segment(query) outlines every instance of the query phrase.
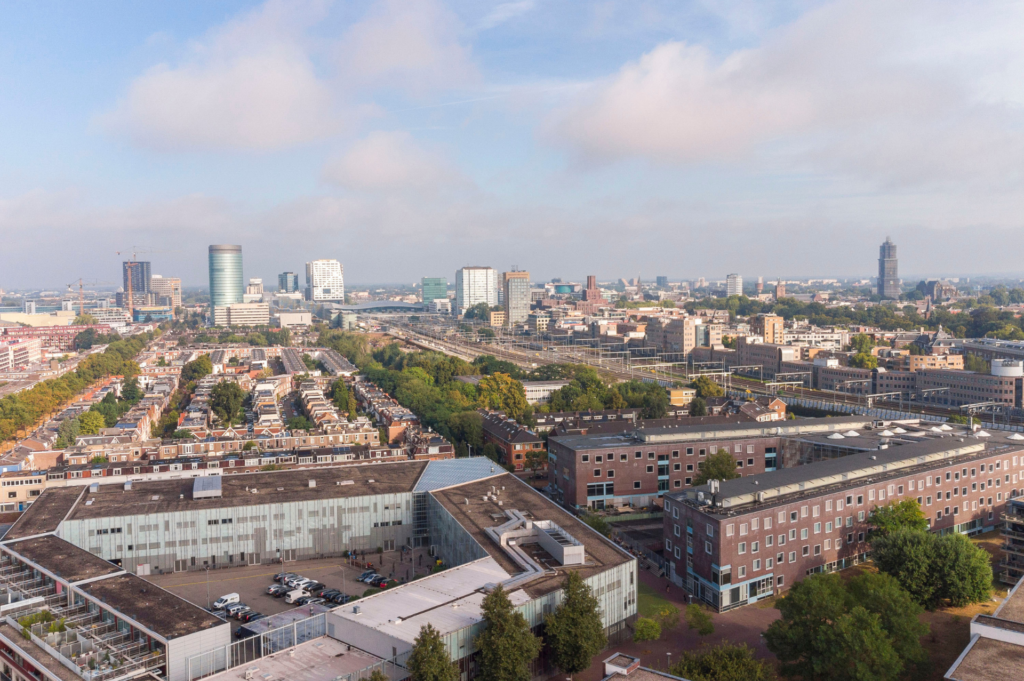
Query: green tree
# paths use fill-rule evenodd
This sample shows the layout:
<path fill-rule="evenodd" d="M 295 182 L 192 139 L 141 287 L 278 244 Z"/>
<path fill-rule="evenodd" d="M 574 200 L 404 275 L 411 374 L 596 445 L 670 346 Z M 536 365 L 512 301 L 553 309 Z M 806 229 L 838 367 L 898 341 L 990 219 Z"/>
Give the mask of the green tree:
<path fill-rule="evenodd" d="M 643 617 L 636 619 L 633 638 L 634 642 L 652 641 L 657 640 L 661 637 L 661 626 L 656 620 Z"/>
<path fill-rule="evenodd" d="M 354 396 L 350 394 L 348 398 L 347 407 L 347 417 L 349 422 L 353 422 L 357 415 L 357 404 L 356 400 Z"/>
<path fill-rule="evenodd" d="M 194 439 L 195 437 L 191 431 L 183 429 L 178 429 L 173 432 L 171 437 L 175 439 Z"/>
<path fill-rule="evenodd" d="M 407 666 L 410 672 L 412 681 L 457 681 L 459 677 L 459 670 L 457 665 L 451 661 L 449 654 L 438 630 L 429 623 L 420 629 L 408 659 Z"/>
<path fill-rule="evenodd" d="M 349 392 L 344 379 L 338 379 L 332 385 L 330 395 L 335 408 L 342 411 L 346 410 L 349 400 Z"/>
<path fill-rule="evenodd" d="M 531 472 L 535 478 L 537 471 L 542 469 L 547 464 L 547 452 L 543 450 L 531 450 L 525 453 L 525 465 Z"/>
<path fill-rule="evenodd" d="M 477 386 L 478 400 L 481 406 L 487 409 L 502 411 L 510 418 L 520 423 L 528 423 L 532 416 L 532 410 L 526 399 L 524 388 L 520 382 L 511 378 L 508 374 L 496 373 L 481 379 Z"/>
<path fill-rule="evenodd" d="M 363 677 L 358 681 L 390 681 L 389 676 L 379 668 L 373 670 L 373 671 L 368 678 Z M 379 590 L 375 589 L 372 589 L 371 592 L 375 593 Z"/>
<path fill-rule="evenodd" d="M 878 365 L 878 359 L 876 356 L 866 353 L 857 353 L 850 358 L 849 363 L 851 367 L 867 369 L 875 369 Z"/>
<path fill-rule="evenodd" d="M 212 362 L 209 355 L 202 355 L 194 360 L 185 364 L 182 369 L 181 376 L 182 383 L 187 383 L 201 379 L 212 372 Z"/>
<path fill-rule="evenodd" d="M 992 589 L 992 573 L 990 555 L 983 549 L 975 545 L 964 534 L 952 533 L 935 538 L 934 569 L 934 579 L 939 584 L 937 597 L 948 601 L 952 607 L 962 607 L 972 603 L 987 601 L 990 597 Z"/>
<path fill-rule="evenodd" d="M 857 334 L 851 338 L 850 350 L 856 354 L 871 354 L 871 350 L 875 345 L 871 337 L 865 334 Z"/>
<path fill-rule="evenodd" d="M 212 410 L 223 424 L 230 425 L 239 421 L 241 417 L 242 407 L 245 398 L 245 394 L 236 382 L 223 380 L 214 386 L 211 392 L 211 400 L 210 405 Z"/>
<path fill-rule="evenodd" d="M 711 377 L 702 375 L 698 377 L 691 382 L 691 387 L 696 390 L 696 396 L 705 400 L 710 397 L 719 397 L 724 395 L 724 389 L 713 381 Z"/>
<path fill-rule="evenodd" d="M 249 451 L 253 449 L 258 449 L 258 446 L 255 441 L 250 440 L 245 443 L 243 447 L 243 451 Z"/>
<path fill-rule="evenodd" d="M 134 404 L 140 401 L 144 395 L 138 384 L 137 379 L 133 377 L 125 382 L 121 391 L 121 398 L 129 403 Z"/>
<path fill-rule="evenodd" d="M 727 642 L 721 644 L 682 652 L 678 661 L 668 669 L 671 674 L 693 681 L 776 681 L 776 673 L 771 663 L 754 657 L 753 650 L 745 644 L 734 645 Z"/>
<path fill-rule="evenodd" d="M 929 523 L 915 498 L 907 498 L 899 501 L 892 501 L 884 506 L 876 506 L 870 513 L 868 517 L 868 523 L 871 527 L 867 537 L 869 541 L 890 534 L 895 531 L 902 528 L 914 530 L 928 530 Z"/>
<path fill-rule="evenodd" d="M 976 355 L 970 354 L 966 354 L 964 357 L 964 370 L 985 374 L 990 373 L 990 365 L 988 361 Z"/>
<path fill-rule="evenodd" d="M 479 678 L 483 681 L 530 681 L 532 675 L 530 666 L 541 650 L 541 640 L 532 633 L 526 619 L 513 605 L 500 584 L 483 599 L 482 612 L 485 627 L 475 643 L 480 652 Z"/>
<path fill-rule="evenodd" d="M 599 533 L 606 537 L 611 537 L 611 526 L 602 516 L 588 512 L 580 518 L 583 522 Z"/>
<path fill-rule="evenodd" d="M 76 315 L 72 325 L 95 325 L 99 323 L 96 317 L 88 313 L 83 314 Z"/>
<path fill-rule="evenodd" d="M 909 592 L 916 602 L 926 607 L 932 606 L 937 598 L 937 584 L 933 582 L 933 565 L 935 557 L 935 537 L 929 532 L 917 529 L 900 528 L 878 537 L 871 543 L 872 557 L 879 570 L 895 578 L 904 589 Z"/>
<path fill-rule="evenodd" d="M 593 657 L 604 648 L 607 642 L 599 610 L 599 602 L 578 572 L 572 571 L 563 587 L 563 599 L 555 612 L 547 616 L 545 631 L 548 645 L 552 651 L 554 663 L 564 672 L 571 676 L 588 668 Z"/>
<path fill-rule="evenodd" d="M 706 484 L 710 480 L 729 480 L 740 477 L 735 459 L 728 449 L 722 449 L 718 453 L 710 455 L 702 464 L 698 473 L 692 482 L 694 486 Z"/>
<path fill-rule="evenodd" d="M 711 615 L 706 611 L 697 603 L 692 603 L 686 606 L 685 614 L 685 618 L 689 629 L 696 629 L 699 636 L 707 636 L 714 633 L 714 627 Z"/>
<path fill-rule="evenodd" d="M 919 620 L 924 609 L 913 600 L 912 596 L 892 577 L 883 573 L 863 573 L 847 582 L 846 587 L 852 602 L 861 605 L 870 612 L 879 615 L 881 625 L 888 635 L 892 646 L 899 658 L 907 668 L 922 672 L 926 670 L 927 654 L 921 644 L 921 638 L 928 633 L 930 627 Z"/>
<path fill-rule="evenodd" d="M 297 416 L 290 418 L 287 424 L 287 430 L 299 430 L 310 431 L 315 429 L 314 424 L 309 419 L 304 416 Z M 384 444 L 386 440 L 382 439 L 380 443 Z"/>
<path fill-rule="evenodd" d="M 81 415 L 78 419 L 80 423 L 79 434 L 86 435 L 91 435 L 98 434 L 100 430 L 108 426 L 107 425 L 103 415 L 97 412 L 89 411 Z"/>
<path fill-rule="evenodd" d="M 699 397 L 695 397 L 689 404 L 689 415 L 693 417 L 707 416 L 707 408 L 705 400 Z"/>
<path fill-rule="evenodd" d="M 81 424 L 79 418 L 64 419 L 58 428 L 58 438 L 56 444 L 56 448 L 61 449 L 74 445 L 76 439 L 80 432 Z"/>

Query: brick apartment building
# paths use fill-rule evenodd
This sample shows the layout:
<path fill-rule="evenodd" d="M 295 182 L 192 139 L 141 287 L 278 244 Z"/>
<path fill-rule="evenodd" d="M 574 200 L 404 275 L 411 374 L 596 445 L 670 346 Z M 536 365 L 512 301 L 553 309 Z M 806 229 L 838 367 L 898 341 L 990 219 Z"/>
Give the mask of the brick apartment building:
<path fill-rule="evenodd" d="M 867 518 L 874 506 L 906 498 L 918 499 L 934 531 L 976 532 L 996 526 L 1008 499 L 1024 488 L 1024 452 L 1019 445 L 987 441 L 974 437 L 946 437 L 872 451 L 671 493 L 665 497 L 665 551 L 671 580 L 721 612 L 779 593 L 807 575 L 843 569 L 868 558 Z"/>
<path fill-rule="evenodd" d="M 74 338 L 80 333 L 88 329 L 92 329 L 98 334 L 109 334 L 113 331 L 112 327 L 105 324 L 97 325 L 76 325 L 9 328 L 4 329 L 3 338 L 7 340 L 30 338 L 39 339 L 42 348 L 65 352 L 74 350 Z"/>
<path fill-rule="evenodd" d="M 741 366 L 761 365 L 762 369 L 761 375 L 765 378 L 774 378 L 776 374 L 780 372 L 783 363 L 800 360 L 800 347 L 765 343 L 758 338 L 742 336 L 737 339 L 735 363 Z M 743 373 L 752 373 L 748 370 Z"/>
<path fill-rule="evenodd" d="M 526 426 L 508 418 L 503 413 L 480 411 L 483 417 L 482 427 L 484 444 L 494 444 L 499 451 L 499 462 L 505 466 L 511 466 L 517 471 L 523 471 L 527 466 L 527 455 L 531 452 L 545 452 L 545 441 Z"/>

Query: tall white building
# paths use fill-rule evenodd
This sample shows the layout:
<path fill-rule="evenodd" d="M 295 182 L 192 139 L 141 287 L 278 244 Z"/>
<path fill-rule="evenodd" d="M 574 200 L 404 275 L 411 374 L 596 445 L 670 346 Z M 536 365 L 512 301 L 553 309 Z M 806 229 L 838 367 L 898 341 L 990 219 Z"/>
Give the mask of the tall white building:
<path fill-rule="evenodd" d="M 309 301 L 331 301 L 344 302 L 345 297 L 344 292 L 343 267 L 339 261 L 332 259 L 321 259 L 306 263 L 306 296 Z"/>
<path fill-rule="evenodd" d="M 469 308 L 483 302 L 492 307 L 498 305 L 498 273 L 494 268 L 474 266 L 459 269 L 456 273 L 456 305 L 458 314 L 463 315 Z"/>
<path fill-rule="evenodd" d="M 728 296 L 734 295 L 739 296 L 743 294 L 743 280 L 741 275 L 735 273 L 727 275 L 726 286 L 726 292 Z"/>

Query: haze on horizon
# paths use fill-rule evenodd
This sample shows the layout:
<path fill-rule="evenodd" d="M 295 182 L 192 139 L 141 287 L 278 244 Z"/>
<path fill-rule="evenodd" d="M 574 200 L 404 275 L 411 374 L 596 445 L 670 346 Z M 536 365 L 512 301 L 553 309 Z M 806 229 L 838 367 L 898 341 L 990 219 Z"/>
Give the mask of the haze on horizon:
<path fill-rule="evenodd" d="M 0 287 L 61 287 L 74 279 L 119 280 L 121 252 L 144 247 L 156 273 L 181 277 L 185 286 L 206 285 L 208 244 L 239 243 L 244 250 L 245 276 L 270 277 L 315 258 L 338 258 L 350 282 L 411 282 L 473 264 L 528 269 L 535 278 L 709 277 L 873 276 L 880 243 L 888 235 L 898 244 L 901 276 L 1024 273 L 1016 255 L 1024 245 L 1024 5 L 986 0 L 973 3 L 859 0 L 768 2 L 610 0 L 606 2 L 419 0 L 269 2 L 111 3 L 6 3 L 0 10 Z"/>

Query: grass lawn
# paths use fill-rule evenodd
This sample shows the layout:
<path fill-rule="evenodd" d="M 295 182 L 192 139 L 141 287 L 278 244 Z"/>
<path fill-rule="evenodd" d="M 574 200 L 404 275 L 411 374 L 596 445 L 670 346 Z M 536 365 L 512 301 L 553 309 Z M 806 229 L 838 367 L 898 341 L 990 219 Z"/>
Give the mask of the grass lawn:
<path fill-rule="evenodd" d="M 672 606 L 671 602 L 666 599 L 662 596 L 653 588 L 641 582 L 638 585 L 637 607 L 639 616 L 650 618 L 654 617 L 667 606 Z"/>

